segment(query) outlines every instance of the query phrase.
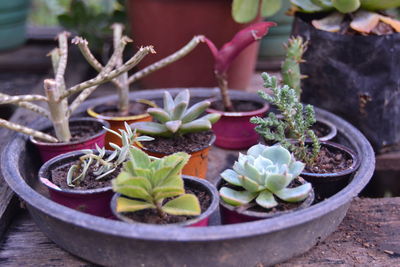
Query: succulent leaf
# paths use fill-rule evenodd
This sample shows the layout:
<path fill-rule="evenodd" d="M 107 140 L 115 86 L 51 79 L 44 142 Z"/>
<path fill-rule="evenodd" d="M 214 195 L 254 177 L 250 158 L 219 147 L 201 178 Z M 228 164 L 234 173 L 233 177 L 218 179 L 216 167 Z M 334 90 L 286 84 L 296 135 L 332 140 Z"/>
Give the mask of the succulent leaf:
<path fill-rule="evenodd" d="M 157 120 L 162 123 L 166 122 L 170 120 L 171 120 L 170 115 L 164 110 L 160 108 L 149 108 L 148 110 L 147 108 L 147 113 L 154 117 Z"/>
<path fill-rule="evenodd" d="M 167 202 L 167 203 L 162 206 L 162 210 L 167 213 L 175 215 L 197 215 L 201 213 L 201 209 L 200 207 L 199 200 L 194 195 L 190 194 L 184 194 L 182 195 Z"/>
<path fill-rule="evenodd" d="M 212 125 L 209 120 L 199 119 L 183 124 L 180 128 L 180 131 L 182 134 L 198 132 L 210 130 L 212 126 Z"/>
<path fill-rule="evenodd" d="M 180 120 L 175 120 L 173 121 L 169 121 L 165 123 L 165 126 L 170 132 L 175 133 L 177 132 L 180 127 L 182 123 Z"/>
<path fill-rule="evenodd" d="M 278 12 L 282 7 L 282 0 L 262 0 L 261 3 L 261 7 L 260 9 L 262 18 L 263 17 L 268 17 L 272 16 Z"/>
<path fill-rule="evenodd" d="M 232 16 L 235 21 L 239 23 L 247 23 L 255 19 L 258 13 L 259 7 L 259 0 L 233 0 L 232 7 Z"/>
<path fill-rule="evenodd" d="M 291 160 L 291 157 L 290 152 L 281 146 L 277 145 L 279 146 L 274 146 L 268 147 L 263 151 L 262 156 L 269 159 L 275 164 L 280 164 L 278 165 L 285 164 L 289 164 Z"/>
<path fill-rule="evenodd" d="M 271 174 L 267 177 L 266 181 L 266 185 L 265 183 L 266 188 L 272 192 L 275 192 L 281 190 L 287 186 L 289 185 L 292 180 L 292 178 L 290 175 L 286 174 Z"/>
<path fill-rule="evenodd" d="M 237 186 L 241 186 L 241 182 L 240 177 L 236 172 L 230 169 L 226 169 L 220 174 L 223 179 L 230 184 Z"/>
<path fill-rule="evenodd" d="M 237 191 L 226 187 L 222 187 L 219 191 L 220 195 L 224 202 L 225 202 L 230 205 L 235 206 L 239 206 L 250 203 L 257 195 L 257 193 L 254 193 L 246 191 Z"/>
<path fill-rule="evenodd" d="M 256 158 L 261 155 L 261 154 L 265 149 L 267 146 L 261 144 L 257 144 L 253 146 L 248 149 L 247 154 L 248 155 L 250 155 Z"/>
<path fill-rule="evenodd" d="M 259 181 L 252 180 L 249 176 L 240 176 L 241 184 L 241 186 L 249 192 L 258 192 L 264 189 L 264 187 L 260 186 L 260 185 Z"/>
<path fill-rule="evenodd" d="M 288 171 L 292 177 L 298 177 L 301 173 L 303 170 L 305 166 L 305 164 L 299 161 L 293 161 L 289 164 L 288 169 Z"/>
<path fill-rule="evenodd" d="M 151 196 L 149 192 L 148 193 L 148 188 L 151 188 L 151 186 L 147 179 L 143 177 L 134 177 L 130 176 L 130 174 L 122 172 L 118 175 L 117 179 L 113 180 L 112 183 L 113 190 L 122 194 L 130 197 L 135 198 L 146 200 L 151 200 Z M 122 177 L 120 176 L 129 176 L 129 179 L 124 179 L 123 183 L 118 181 L 118 177 Z"/>
<path fill-rule="evenodd" d="M 288 202 L 298 202 L 303 200 L 306 199 L 312 189 L 311 185 L 310 183 L 306 183 L 304 184 L 294 188 L 285 188 L 279 191 L 275 192 L 275 195 L 281 199 Z"/>
<path fill-rule="evenodd" d="M 256 200 L 255 200 L 258 205 L 264 208 L 269 209 L 274 207 L 278 205 L 273 195 L 270 191 L 266 190 L 264 190 L 257 196 Z"/>
<path fill-rule="evenodd" d="M 356 11 L 360 6 L 360 0 L 331 0 L 332 2 L 333 7 L 335 7 L 339 12 L 344 13 L 348 13 Z"/>
<path fill-rule="evenodd" d="M 164 110 L 169 113 L 175 108 L 175 104 L 173 99 L 171 95 L 168 91 L 165 91 L 164 93 L 163 102 Z"/>
<path fill-rule="evenodd" d="M 155 208 L 156 207 L 152 204 L 151 203 L 137 200 L 130 199 L 123 197 L 118 197 L 117 200 L 116 211 L 119 212 L 133 212 L 145 209 L 151 208 Z"/>
<path fill-rule="evenodd" d="M 147 134 L 153 136 L 168 136 L 171 134 L 170 133 L 167 127 L 163 124 L 158 123 L 154 122 L 136 122 L 138 123 L 133 123 L 131 126 L 133 127 L 139 132 L 143 134 Z"/>
<path fill-rule="evenodd" d="M 182 118 L 182 122 L 185 123 L 189 122 L 195 119 L 201 115 L 210 105 L 210 102 L 208 101 L 202 101 L 193 105 L 188 109 L 186 111 Z"/>

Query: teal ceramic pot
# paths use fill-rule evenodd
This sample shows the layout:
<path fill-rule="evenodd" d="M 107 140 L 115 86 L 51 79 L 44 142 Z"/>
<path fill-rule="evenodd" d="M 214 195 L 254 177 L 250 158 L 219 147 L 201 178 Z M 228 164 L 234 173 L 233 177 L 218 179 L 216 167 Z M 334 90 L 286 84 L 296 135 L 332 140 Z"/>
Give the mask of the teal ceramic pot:
<path fill-rule="evenodd" d="M 18 46 L 24 43 L 26 39 L 26 22 L 30 1 L 28 0 L 9 0 L 11 1 L 2 0 L 0 3 L 0 51 L 7 50 Z"/>
<path fill-rule="evenodd" d="M 278 13 L 271 17 L 268 17 L 267 20 L 277 22 L 278 26 L 270 28 L 268 36 L 264 37 L 260 44 L 259 57 L 260 60 L 264 60 L 272 58 L 284 57 L 286 52 L 283 46 L 283 43 L 286 43 L 290 35 L 292 26 L 293 17 L 285 15 L 286 11 L 290 8 L 290 0 L 282 0 L 282 7 Z"/>

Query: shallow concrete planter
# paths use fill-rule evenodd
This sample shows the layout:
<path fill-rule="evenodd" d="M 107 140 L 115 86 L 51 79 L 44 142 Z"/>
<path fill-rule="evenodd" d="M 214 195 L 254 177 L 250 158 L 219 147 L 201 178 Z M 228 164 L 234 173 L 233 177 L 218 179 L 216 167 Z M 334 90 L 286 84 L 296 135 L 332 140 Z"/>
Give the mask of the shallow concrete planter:
<path fill-rule="evenodd" d="M 58 155 L 73 151 L 85 149 L 96 149 L 96 144 L 100 147 L 104 147 L 104 143 L 105 135 L 106 131 L 102 128 L 98 133 L 93 136 L 78 141 L 63 143 L 55 143 L 43 142 L 36 139 L 30 136 L 30 141 L 36 146 L 39 152 L 41 158 L 43 162 L 45 162 Z M 98 119 L 90 118 L 74 118 L 69 121 L 70 126 L 81 124 L 84 125 L 91 124 L 96 125 L 101 128 L 103 126 L 108 128 L 111 126 L 106 122 Z M 42 131 L 45 131 L 52 128 L 51 124 L 46 124 L 41 127 L 36 127 Z"/>
<path fill-rule="evenodd" d="M 51 180 L 51 171 L 55 168 L 61 165 L 66 164 L 79 159 L 84 154 L 79 151 L 73 151 L 53 158 L 45 163 L 40 169 L 38 175 L 40 182 L 44 184 L 48 189 L 51 199 L 56 202 L 62 205 L 70 208 L 79 211 L 94 215 L 108 218 L 112 218 L 113 216 L 109 206 L 113 193 L 111 186 L 96 189 L 84 190 L 62 189 L 56 185 Z"/>
<path fill-rule="evenodd" d="M 268 103 L 261 99 L 258 95 L 250 93 L 246 93 L 236 96 L 230 92 L 232 100 L 237 100 L 250 101 L 258 103 L 263 107 L 253 111 L 243 112 L 226 112 L 210 108 L 206 109 L 208 113 L 216 113 L 221 114 L 221 118 L 211 127 L 216 135 L 216 140 L 215 145 L 227 149 L 245 149 L 250 147 L 258 142 L 259 136 L 254 129 L 256 125 L 251 123 L 250 122 L 250 118 L 254 116 L 264 117 L 265 113 L 269 107 Z"/>
<path fill-rule="evenodd" d="M 316 108 L 318 115 L 328 119 L 338 127 L 338 142 L 348 145 L 354 149 L 361 161 L 360 166 L 347 186 L 332 197 L 305 209 L 270 219 L 232 225 L 167 229 L 163 227 L 150 225 L 134 225 L 93 216 L 69 209 L 50 200 L 42 194 L 34 170 L 38 168 L 36 156 L 26 137 L 17 133 L 2 152 L 1 170 L 8 184 L 25 202 L 32 217 L 44 233 L 58 245 L 73 254 L 97 264 L 111 266 L 139 266 L 143 263 L 147 266 L 227 266 L 253 266 L 257 264 L 272 265 L 303 253 L 325 238 L 335 230 L 344 217 L 352 199 L 361 191 L 371 178 L 375 164 L 374 153 L 369 143 L 361 133 L 347 122 L 328 112 Z M 162 90 L 153 90 L 149 92 L 135 92 L 131 98 L 152 97 L 162 99 Z M 202 98 L 215 96 L 217 90 L 196 90 L 191 91 L 192 96 Z M 83 105 L 81 110 L 84 114 L 86 108 L 106 99 L 92 100 Z M 175 93 L 179 90 L 170 90 Z"/>
<path fill-rule="evenodd" d="M 196 177 L 184 175 L 183 178 L 186 189 L 194 188 L 206 193 L 211 196 L 211 202 L 207 210 L 198 216 L 190 220 L 181 223 L 177 223 L 173 224 L 163 225 L 169 227 L 173 226 L 196 227 L 201 227 L 208 226 L 211 214 L 215 212 L 218 207 L 219 199 L 219 195 L 215 187 L 209 182 L 203 179 L 200 179 Z M 122 214 L 116 211 L 116 201 L 120 194 L 118 193 L 113 196 L 111 203 L 111 209 L 114 215 L 120 220 L 128 223 L 135 224 L 143 225 L 144 223 L 137 222 Z"/>
<path fill-rule="evenodd" d="M 236 207 L 233 206 L 226 203 L 221 199 L 220 204 L 221 224 L 232 224 L 248 222 L 260 220 L 264 219 L 268 219 L 290 213 L 299 210 L 304 209 L 312 205 L 314 198 L 314 190 L 311 190 L 307 198 L 303 200 L 302 204 L 294 209 L 282 211 L 268 212 L 248 211 L 250 210 L 241 211 Z M 216 188 L 220 189 L 221 187 L 222 179 L 220 179 Z M 305 183 L 305 180 L 300 177 L 299 181 L 303 184 Z"/>

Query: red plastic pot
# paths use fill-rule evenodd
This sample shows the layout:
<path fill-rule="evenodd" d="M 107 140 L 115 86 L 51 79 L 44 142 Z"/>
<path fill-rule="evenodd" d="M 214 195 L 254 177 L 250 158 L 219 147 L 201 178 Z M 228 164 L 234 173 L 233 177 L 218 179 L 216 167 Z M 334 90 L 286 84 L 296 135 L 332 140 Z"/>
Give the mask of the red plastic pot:
<path fill-rule="evenodd" d="M 321 146 L 325 146 L 333 150 L 339 150 L 345 153 L 350 158 L 354 161 L 349 168 L 339 172 L 333 173 L 313 173 L 302 171 L 301 175 L 304 179 L 311 183 L 315 191 L 317 201 L 320 201 L 333 195 L 337 193 L 345 187 L 349 183 L 353 173 L 357 170 L 360 165 L 360 160 L 354 151 L 347 147 L 340 144 L 335 143 L 325 141 L 327 142 L 321 142 Z"/>
<path fill-rule="evenodd" d="M 207 110 L 208 113 L 217 113 L 221 114 L 221 118 L 214 124 L 213 124 L 212 128 L 216 136 L 216 140 L 215 145 L 223 148 L 230 149 L 246 149 L 258 143 L 259 136 L 254 129 L 256 125 L 249 122 L 251 117 L 256 116 L 263 117 L 269 106 L 266 102 L 264 102 L 260 99 L 254 98 L 252 101 L 261 103 L 262 107 L 258 109 L 253 111 L 243 112 L 227 112 L 209 108 Z"/>
<path fill-rule="evenodd" d="M 57 156 L 68 152 L 85 149 L 95 149 L 96 144 L 100 147 L 104 147 L 105 141 L 105 135 L 106 131 L 102 127 L 104 126 L 108 128 L 110 127 L 109 123 L 101 120 L 89 118 L 79 118 L 75 119 L 70 119 L 70 126 L 72 130 L 74 126 L 81 125 L 87 125 L 90 127 L 95 127 L 99 129 L 99 132 L 95 135 L 85 139 L 77 141 L 65 143 L 53 143 L 43 142 L 36 139 L 30 136 L 30 141 L 36 146 L 39 152 L 39 153 L 43 163 Z M 40 130 L 45 131 L 49 130 L 53 126 L 47 126 Z"/>
<path fill-rule="evenodd" d="M 202 213 L 199 216 L 187 221 L 179 223 L 172 224 L 168 224 L 168 226 L 173 226 L 196 227 L 201 227 L 208 226 L 211 214 L 215 212 L 218 206 L 219 199 L 219 195 L 214 185 L 207 181 L 206 180 L 191 176 L 183 175 L 183 177 L 185 188 L 193 188 L 207 192 L 207 194 L 211 196 L 211 202 L 208 208 Z M 116 211 L 116 201 L 120 194 L 116 193 L 113 197 L 111 201 L 111 209 L 115 217 L 119 219 L 128 223 L 137 224 L 146 224 L 139 222 L 133 220 L 128 217 L 121 214 Z"/>
<path fill-rule="evenodd" d="M 233 224 L 254 221 L 271 218 L 274 217 L 286 214 L 302 209 L 309 207 L 313 202 L 315 197 L 313 189 L 309 194 L 309 196 L 305 199 L 301 205 L 294 209 L 283 211 L 259 212 L 246 210 L 241 212 L 238 208 L 225 203 L 221 198 L 220 200 L 220 206 L 221 224 Z M 221 177 L 217 184 L 218 190 L 222 185 L 223 179 L 222 181 Z M 305 180 L 300 177 L 299 181 L 302 183 L 305 183 Z"/>
<path fill-rule="evenodd" d="M 153 44 L 157 54 L 147 57 L 139 63 L 140 69 L 173 53 L 182 47 L 196 35 L 202 34 L 208 37 L 219 48 L 233 37 L 235 33 L 249 25 L 236 23 L 232 18 L 231 11 L 232 0 L 131 0 L 127 1 L 132 34 L 136 46 Z M 205 44 L 199 44 L 192 52 L 176 62 L 140 80 L 142 88 L 190 87 L 211 87 L 217 84 L 213 70 L 214 58 Z M 233 62 L 228 72 L 230 89 L 246 89 L 254 72 L 259 43 L 255 42 L 244 50 Z"/>
<path fill-rule="evenodd" d="M 39 170 L 39 176 L 40 182 L 48 188 L 51 200 L 57 203 L 75 210 L 97 216 L 108 218 L 114 218 L 109 206 L 113 193 L 111 186 L 97 189 L 84 190 L 62 189 L 56 185 L 51 180 L 51 171 L 57 167 L 69 163 L 78 159 L 84 153 L 77 151 L 73 151 L 53 158 L 46 162 Z"/>

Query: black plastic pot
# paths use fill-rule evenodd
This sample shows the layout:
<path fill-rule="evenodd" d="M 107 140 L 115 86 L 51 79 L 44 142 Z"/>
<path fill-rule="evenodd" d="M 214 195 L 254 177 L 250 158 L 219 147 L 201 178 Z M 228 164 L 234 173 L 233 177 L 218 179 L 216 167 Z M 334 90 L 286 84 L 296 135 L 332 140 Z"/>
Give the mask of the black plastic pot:
<path fill-rule="evenodd" d="M 361 130 L 372 143 L 377 151 L 386 146 L 394 146 L 400 142 L 400 96 L 399 92 L 400 84 L 400 70 L 398 66 L 400 61 L 400 33 L 378 36 L 354 36 L 317 30 L 308 22 L 315 17 L 313 15 L 297 14 L 293 26 L 292 34 L 301 36 L 309 41 L 307 50 L 304 55 L 305 62 L 301 64 L 301 72 L 309 78 L 302 80 L 302 100 L 335 113 L 348 120 Z"/>
<path fill-rule="evenodd" d="M 353 151 L 347 147 L 336 143 L 330 142 L 321 142 L 321 146 L 328 147 L 329 150 L 339 150 L 345 153 L 348 157 L 352 159 L 352 164 L 349 168 L 339 172 L 333 173 L 312 173 L 304 171 L 301 174 L 301 176 L 312 184 L 316 195 L 316 199 L 319 201 L 332 196 L 341 190 L 349 183 L 350 179 L 355 171 L 357 170 L 360 165 L 360 160 L 358 155 Z"/>
<path fill-rule="evenodd" d="M 98 216 L 108 218 L 113 218 L 113 214 L 110 209 L 109 204 L 113 195 L 113 192 L 111 186 L 102 188 L 85 190 L 69 189 L 62 189 L 52 182 L 51 171 L 58 167 L 78 160 L 84 153 L 78 151 L 75 151 L 60 155 L 46 162 L 40 169 L 38 175 L 40 181 L 47 187 L 52 200 L 62 205 L 70 208 L 79 211 Z"/>
<path fill-rule="evenodd" d="M 211 202 L 207 210 L 198 216 L 190 220 L 184 222 L 172 224 L 164 225 L 165 226 L 174 226 L 199 227 L 208 226 L 211 214 L 215 212 L 218 207 L 219 200 L 219 196 L 218 192 L 215 187 L 209 182 L 203 179 L 198 178 L 191 176 L 184 175 L 183 177 L 185 189 L 196 189 L 200 191 L 205 192 L 211 197 Z M 145 224 L 133 220 L 126 216 L 116 211 L 116 204 L 117 198 L 122 194 L 116 193 L 113 197 L 111 203 L 111 209 L 113 213 L 116 217 L 122 221 L 133 224 Z"/>
<path fill-rule="evenodd" d="M 337 129 L 335 125 L 328 120 L 321 118 L 317 118 L 316 124 L 318 124 L 325 129 L 326 129 L 327 132 L 328 133 L 323 136 L 319 137 L 319 140 L 322 141 L 329 141 L 335 138 L 337 133 Z"/>
<path fill-rule="evenodd" d="M 221 224 L 232 224 L 248 222 L 255 221 L 263 219 L 267 219 L 279 216 L 286 214 L 309 207 L 314 201 L 314 190 L 311 190 L 307 198 L 303 200 L 302 204 L 294 209 L 282 211 L 259 212 L 246 210 L 242 211 L 236 207 L 230 205 L 226 203 L 220 198 L 220 204 Z M 221 178 L 217 184 L 217 188 L 220 189 L 222 185 L 222 180 Z M 299 181 L 303 184 L 306 182 L 300 176 Z"/>
<path fill-rule="evenodd" d="M 366 139 L 358 130 L 342 119 L 326 111 L 315 109 L 318 115 L 328 119 L 338 127 L 338 140 L 354 149 L 360 157 L 361 164 L 348 185 L 335 195 L 306 209 L 266 220 L 224 226 L 216 225 L 205 227 L 168 228 L 150 225 L 132 225 L 122 222 L 110 220 L 90 215 L 67 208 L 50 200 L 42 189 L 35 174 L 40 165 L 34 150 L 24 135 L 16 134 L 6 146 L 2 154 L 1 170 L 8 184 L 25 202 L 32 217 L 43 232 L 58 245 L 71 253 L 89 261 L 105 266 L 139 266 L 143 264 L 147 266 L 236 266 L 253 266 L 257 264 L 272 265 L 303 253 L 325 238 L 335 230 L 345 216 L 351 201 L 364 187 L 372 176 L 375 164 L 374 152 Z M 162 100 L 163 90 L 133 92 L 132 97 Z M 203 89 L 191 89 L 191 95 L 200 99 L 208 98 L 218 94 L 218 89 Z M 86 102 L 80 111 L 84 114 L 87 107 L 95 105 L 99 102 L 114 101 L 116 96 Z M 245 92 L 232 92 L 239 96 Z M 172 94 L 177 92 L 181 89 L 173 89 Z"/>

